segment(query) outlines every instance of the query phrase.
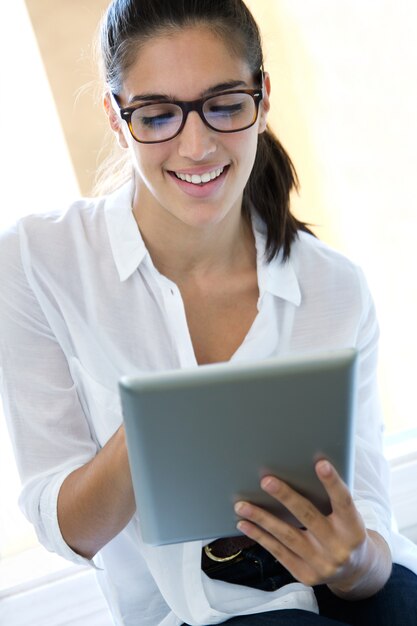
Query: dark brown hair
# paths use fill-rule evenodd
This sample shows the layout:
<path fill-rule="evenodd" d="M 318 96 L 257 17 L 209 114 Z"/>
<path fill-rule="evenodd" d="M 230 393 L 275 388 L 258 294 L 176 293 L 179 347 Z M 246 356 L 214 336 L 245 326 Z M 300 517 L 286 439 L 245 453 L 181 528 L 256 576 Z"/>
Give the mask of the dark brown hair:
<path fill-rule="evenodd" d="M 124 77 L 135 61 L 140 47 L 153 37 L 177 31 L 181 28 L 200 25 L 208 27 L 219 36 L 232 51 L 246 61 L 254 76 L 258 76 L 263 64 L 263 54 L 259 29 L 251 13 L 242 0 L 113 0 L 108 8 L 101 25 L 101 50 L 104 78 L 111 91 L 116 94 L 120 93 Z M 253 206 L 267 226 L 267 257 L 270 262 L 281 250 L 284 260 L 289 257 L 291 245 L 300 230 L 308 230 L 305 224 L 296 219 L 290 212 L 290 194 L 293 189 L 298 189 L 298 181 L 295 169 L 287 153 L 269 127 L 259 137 L 255 162 L 243 195 L 243 213 L 248 217 Z"/>

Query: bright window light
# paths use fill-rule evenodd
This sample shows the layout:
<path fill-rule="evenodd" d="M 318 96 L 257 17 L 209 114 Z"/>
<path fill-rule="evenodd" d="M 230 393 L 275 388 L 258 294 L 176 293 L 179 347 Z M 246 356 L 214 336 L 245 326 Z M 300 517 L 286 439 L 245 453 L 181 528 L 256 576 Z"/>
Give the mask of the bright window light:
<path fill-rule="evenodd" d="M 374 297 L 381 329 L 379 378 L 388 441 L 416 437 L 415 380 L 417 369 L 417 281 L 415 277 L 416 261 L 417 206 L 415 186 L 417 166 L 417 56 L 417 3 L 413 0 L 394 1 L 330 0 L 281 0 L 277 2 L 249 0 L 248 4 L 261 23 L 267 50 L 266 67 L 272 75 L 272 124 L 293 158 L 301 181 L 301 196 L 293 198 L 298 215 L 317 226 L 314 230 L 319 237 L 337 248 L 362 266 Z"/>
<path fill-rule="evenodd" d="M 2 151 L 2 206 L 0 214 L 0 226 L 2 230 L 25 214 L 41 212 L 64 206 L 65 200 L 79 196 L 79 188 L 66 146 L 64 137 L 28 15 L 23 0 L 15 0 L 7 5 L 7 19 L 0 20 L 0 57 L 2 61 L 0 111 L 0 131 Z M 16 506 L 20 485 L 8 439 L 4 418 L 0 414 L 0 490 L 2 501 L 0 511 L 0 555 L 1 559 L 36 545 L 34 532 Z"/>

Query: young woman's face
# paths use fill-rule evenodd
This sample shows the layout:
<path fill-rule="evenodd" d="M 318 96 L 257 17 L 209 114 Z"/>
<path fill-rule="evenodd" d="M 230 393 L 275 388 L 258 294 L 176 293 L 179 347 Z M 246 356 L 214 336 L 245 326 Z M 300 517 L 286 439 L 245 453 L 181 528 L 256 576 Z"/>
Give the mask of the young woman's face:
<path fill-rule="evenodd" d="M 229 134 L 217 132 L 207 127 L 196 112 L 190 112 L 183 130 L 179 135 L 164 143 L 142 144 L 133 139 L 125 122 L 115 117 L 108 100 L 107 107 L 113 129 L 118 133 L 119 143 L 130 150 L 137 174 L 137 187 L 134 202 L 135 213 L 139 218 L 147 213 L 153 219 L 161 218 L 167 223 L 174 218 L 190 226 L 201 227 L 220 223 L 225 217 L 240 214 L 243 190 L 250 174 L 255 158 L 258 136 L 265 128 L 268 108 L 269 79 L 267 78 L 264 100 L 260 103 L 258 119 L 253 126 L 245 130 Z M 191 101 L 213 93 L 225 91 L 224 85 L 234 84 L 229 89 L 257 89 L 247 62 L 233 55 L 221 39 L 205 28 L 190 28 L 165 36 L 156 37 L 141 48 L 136 62 L 124 79 L 121 106 L 129 106 L 133 100 L 140 102 L 140 96 L 153 94 L 181 101 Z M 187 182 L 183 177 L 203 174 L 210 175 L 210 182 Z"/>

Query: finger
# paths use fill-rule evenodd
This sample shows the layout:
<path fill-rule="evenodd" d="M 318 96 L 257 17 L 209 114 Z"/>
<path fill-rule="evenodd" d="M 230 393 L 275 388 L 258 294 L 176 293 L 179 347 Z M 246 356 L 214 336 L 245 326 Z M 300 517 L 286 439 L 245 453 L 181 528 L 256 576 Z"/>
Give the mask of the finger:
<path fill-rule="evenodd" d="M 240 520 L 237 525 L 238 530 L 239 530 L 259 544 L 277 559 L 285 568 L 292 572 L 291 568 L 301 559 L 292 552 L 275 537 L 274 537 L 262 528 L 247 520 Z"/>
<path fill-rule="evenodd" d="M 258 526 L 247 520 L 242 520 L 237 523 L 237 528 L 260 545 L 272 555 L 277 561 L 281 563 L 294 578 L 305 585 L 312 586 L 323 582 L 323 578 L 318 569 L 308 562 L 301 556 L 296 554 L 274 537 Z"/>
<path fill-rule="evenodd" d="M 348 487 L 341 478 L 336 470 L 330 462 L 326 460 L 321 460 L 316 465 L 316 472 L 319 479 L 323 485 L 330 499 L 332 509 L 334 514 L 352 522 L 358 518 L 358 514 Z"/>
<path fill-rule="evenodd" d="M 261 487 L 270 495 L 281 503 L 295 516 L 302 526 L 310 531 L 317 537 L 325 535 L 328 531 L 328 526 L 326 518 L 320 512 L 308 499 L 301 495 L 284 482 L 273 476 L 267 476 L 261 480 Z"/>
<path fill-rule="evenodd" d="M 312 551 L 304 532 L 297 528 L 283 521 L 266 510 L 252 504 L 245 502 L 238 502 L 235 506 L 235 511 L 238 515 L 255 524 L 258 529 L 265 531 L 268 535 L 293 552 L 293 553 L 304 557 L 309 556 Z M 259 537 L 261 533 L 250 527 L 250 532 L 255 533 Z"/>
<path fill-rule="evenodd" d="M 334 560 L 341 564 L 349 558 L 349 554 L 363 544 L 366 538 L 366 530 L 364 522 L 354 503 L 352 496 L 347 486 L 342 480 L 334 467 L 328 461 L 321 461 L 315 465 L 317 474 L 328 494 L 330 499 L 333 511 L 330 517 L 332 531 L 329 535 L 328 547 L 331 551 Z"/>

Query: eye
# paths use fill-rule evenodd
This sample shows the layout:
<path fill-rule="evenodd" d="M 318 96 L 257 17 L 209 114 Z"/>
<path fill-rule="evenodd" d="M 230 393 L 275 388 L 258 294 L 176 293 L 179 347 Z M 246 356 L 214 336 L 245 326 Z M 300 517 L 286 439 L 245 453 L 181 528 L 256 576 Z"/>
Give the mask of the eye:
<path fill-rule="evenodd" d="M 140 116 L 140 121 L 143 127 L 152 128 L 163 125 L 170 122 L 174 116 L 172 113 L 167 113 L 158 115 L 150 116 Z"/>
<path fill-rule="evenodd" d="M 237 104 L 225 105 L 211 105 L 208 110 L 208 114 L 231 116 L 242 112 L 244 104 Z"/>
<path fill-rule="evenodd" d="M 149 129 L 156 129 L 174 123 L 178 123 L 178 119 L 181 119 L 182 113 L 181 109 L 169 103 L 165 104 L 158 103 L 137 108 L 132 115 L 132 121 L 135 125 L 139 123 L 142 128 Z"/>
<path fill-rule="evenodd" d="M 251 97 L 243 93 L 231 93 L 209 99 L 205 102 L 204 111 L 210 118 L 230 118 L 243 115 L 250 109 L 252 104 Z"/>

